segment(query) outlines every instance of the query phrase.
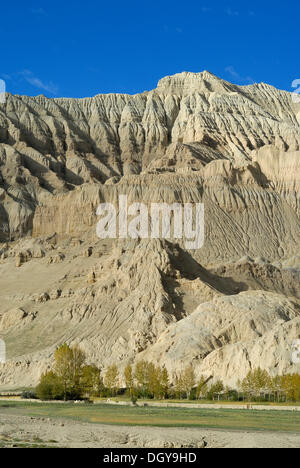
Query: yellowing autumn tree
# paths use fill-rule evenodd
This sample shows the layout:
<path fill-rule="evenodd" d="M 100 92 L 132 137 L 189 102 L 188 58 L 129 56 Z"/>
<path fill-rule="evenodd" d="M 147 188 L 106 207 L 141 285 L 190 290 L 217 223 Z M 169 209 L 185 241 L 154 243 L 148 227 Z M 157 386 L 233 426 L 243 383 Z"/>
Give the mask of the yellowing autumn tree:
<path fill-rule="evenodd" d="M 110 393 L 110 397 L 116 395 L 118 389 L 119 381 L 119 375 L 117 366 L 114 364 L 110 366 L 109 366 L 106 371 L 104 381 L 105 386 L 106 386 Z"/>
<path fill-rule="evenodd" d="M 167 369 L 164 366 L 163 369 L 162 368 L 160 376 L 161 388 L 161 396 L 164 400 L 167 397 L 169 389 L 169 377 Z"/>
<path fill-rule="evenodd" d="M 57 349 L 54 355 L 54 372 L 58 377 L 61 381 L 64 391 L 64 399 L 66 400 L 68 396 L 71 397 L 80 397 L 81 393 L 80 383 L 81 375 L 81 370 L 85 362 L 86 357 L 84 352 L 77 346 L 71 348 L 65 343 Z"/>
<path fill-rule="evenodd" d="M 183 398 L 184 396 L 188 399 L 190 398 L 192 390 L 195 387 L 196 383 L 195 373 L 193 368 L 191 365 L 187 367 L 182 371 L 180 373 L 176 378 L 175 385 L 175 391 L 178 398 Z"/>
<path fill-rule="evenodd" d="M 265 394 L 271 391 L 272 386 L 270 377 L 267 371 L 263 370 L 260 368 L 255 368 L 257 369 L 250 370 L 244 379 L 242 380 L 241 385 L 244 394 L 249 398 L 253 396 L 257 397 L 261 395 L 261 394 Z"/>
<path fill-rule="evenodd" d="M 134 387 L 134 383 L 133 370 L 131 365 L 129 364 L 128 363 L 124 370 L 124 375 L 125 383 L 127 390 L 128 390 L 131 397 L 133 396 Z"/>
<path fill-rule="evenodd" d="M 181 373 L 175 377 L 175 393 L 177 398 L 181 399 L 184 397 L 185 387 L 183 376 L 183 374 Z"/>
<path fill-rule="evenodd" d="M 95 365 L 87 365 L 82 367 L 81 374 L 81 379 L 80 383 L 81 387 L 86 395 L 93 396 L 99 396 L 103 388 L 103 382 L 101 374 L 101 370 Z"/>
<path fill-rule="evenodd" d="M 134 377 L 137 382 L 138 387 L 141 392 L 143 397 L 146 397 L 147 395 L 149 380 L 149 366 L 147 361 L 141 360 L 143 361 L 140 361 L 136 364 L 134 373 Z"/>
<path fill-rule="evenodd" d="M 58 377 L 61 381 L 63 388 L 64 400 L 68 399 L 67 398 L 67 394 L 71 392 L 74 384 L 73 379 L 73 364 L 72 366 L 73 354 L 71 348 L 65 343 L 57 349 L 54 355 L 55 362 L 54 367 L 54 372 Z"/>
<path fill-rule="evenodd" d="M 300 401 L 300 374 L 288 374 L 286 375 L 281 377 L 281 386 L 283 390 L 286 397 L 286 400 L 296 401 Z"/>
<path fill-rule="evenodd" d="M 187 399 L 189 399 L 191 394 L 192 390 L 196 384 L 196 379 L 194 370 L 192 366 L 191 365 L 187 367 L 186 368 L 183 373 L 183 382 L 184 390 L 186 394 Z"/>

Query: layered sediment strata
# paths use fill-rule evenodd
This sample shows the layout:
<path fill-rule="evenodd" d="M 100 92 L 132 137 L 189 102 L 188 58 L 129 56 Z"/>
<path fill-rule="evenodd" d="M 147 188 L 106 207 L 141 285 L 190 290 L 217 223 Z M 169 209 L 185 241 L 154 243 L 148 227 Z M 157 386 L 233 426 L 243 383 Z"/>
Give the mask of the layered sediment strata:
<path fill-rule="evenodd" d="M 160 362 L 168 368 L 173 379 L 184 364 L 192 363 L 198 375 L 210 372 L 232 385 L 252 367 L 261 365 L 273 374 L 300 370 L 291 360 L 292 342 L 300 337 L 299 311 L 300 183 L 300 106 L 293 103 L 290 93 L 262 84 L 238 87 L 207 72 L 197 73 L 184 73 L 162 79 L 155 90 L 137 95 L 101 95 L 85 99 L 48 99 L 44 97 L 8 96 L 6 104 L 0 104 L 0 334 L 6 341 L 9 361 L 0 370 L 0 385 L 10 388 L 31 385 L 50 364 L 55 347 L 65 341 L 71 344 L 80 343 L 91 362 L 104 366 L 116 361 L 120 368 L 143 357 Z M 129 203 L 205 203 L 205 244 L 201 250 L 187 251 L 183 242 L 177 239 L 161 240 L 99 240 L 96 235 L 97 207 L 101 202 L 117 203 L 119 195 L 127 195 Z"/>

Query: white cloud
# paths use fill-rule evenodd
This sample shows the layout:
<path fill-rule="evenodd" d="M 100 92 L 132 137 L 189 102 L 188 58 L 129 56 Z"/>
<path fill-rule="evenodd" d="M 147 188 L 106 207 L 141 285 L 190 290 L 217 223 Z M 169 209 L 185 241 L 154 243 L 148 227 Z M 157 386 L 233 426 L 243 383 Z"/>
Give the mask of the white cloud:
<path fill-rule="evenodd" d="M 58 87 L 54 84 L 51 82 L 44 82 L 39 78 L 33 75 L 33 73 L 29 70 L 25 70 L 19 73 L 24 79 L 27 82 L 34 87 L 45 91 L 51 94 L 55 95 L 58 91 Z"/>
<path fill-rule="evenodd" d="M 7 74 L 3 73 L 2 75 L 1 73 L 1 77 L 5 80 L 11 80 L 11 76 Z"/>
<path fill-rule="evenodd" d="M 232 77 L 239 79 L 240 77 L 240 76 L 235 70 L 233 66 L 229 66 L 225 68 L 225 71 L 229 73 Z"/>
<path fill-rule="evenodd" d="M 229 16 L 239 16 L 239 12 L 235 10 L 232 10 L 231 7 L 227 7 L 225 10 L 225 13 Z"/>
<path fill-rule="evenodd" d="M 230 76 L 236 80 L 240 81 L 240 82 L 252 84 L 254 83 L 254 81 L 250 76 L 244 77 L 239 74 L 235 69 L 233 66 L 229 66 L 225 68 L 225 70 Z"/>

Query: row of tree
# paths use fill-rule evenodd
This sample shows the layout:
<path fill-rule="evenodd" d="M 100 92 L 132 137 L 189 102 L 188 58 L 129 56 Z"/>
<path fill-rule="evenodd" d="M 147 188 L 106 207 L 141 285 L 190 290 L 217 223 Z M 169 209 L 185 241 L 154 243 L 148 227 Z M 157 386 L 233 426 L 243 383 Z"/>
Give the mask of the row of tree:
<path fill-rule="evenodd" d="M 123 375 L 120 375 L 116 365 L 109 366 L 104 372 L 95 365 L 86 365 L 86 357 L 83 351 L 77 346 L 70 348 L 66 343 L 56 350 L 54 357 L 54 365 L 52 370 L 42 375 L 40 382 L 36 389 L 37 397 L 44 400 L 59 399 L 69 400 L 88 398 L 95 396 L 111 397 L 126 391 L 132 400 L 140 398 L 153 398 L 158 399 L 175 398 L 179 399 L 240 400 L 249 400 L 266 399 L 274 401 L 300 401 L 300 374 L 272 377 L 265 371 L 258 368 L 249 372 L 245 378 L 238 383 L 239 390 L 227 388 L 220 380 L 211 384 L 212 376 L 206 378 L 202 377 L 197 381 L 193 367 L 189 366 L 177 375 L 175 382 L 171 385 L 167 369 L 143 360 L 137 363 L 134 368 L 129 364 L 125 367 Z M 125 382 L 126 390 L 120 387 L 120 381 Z"/>
<path fill-rule="evenodd" d="M 240 387 L 245 398 L 249 400 L 256 399 L 267 399 L 271 401 L 300 401 L 300 374 L 290 374 L 279 376 L 271 377 L 267 371 L 258 368 L 250 371 L 244 379 L 238 382 L 239 387 Z"/>

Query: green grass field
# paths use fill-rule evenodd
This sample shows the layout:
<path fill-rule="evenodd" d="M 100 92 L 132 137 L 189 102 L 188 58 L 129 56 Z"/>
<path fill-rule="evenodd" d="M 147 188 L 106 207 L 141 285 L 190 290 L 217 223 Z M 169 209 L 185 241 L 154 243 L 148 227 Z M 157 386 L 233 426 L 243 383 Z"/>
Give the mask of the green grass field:
<path fill-rule="evenodd" d="M 244 407 L 248 404 L 252 405 L 265 406 L 280 406 L 284 407 L 289 406 L 294 406 L 292 407 L 300 406 L 300 402 L 294 402 L 290 401 L 286 402 L 280 402 L 258 401 L 259 402 L 251 401 L 247 401 L 215 400 L 198 400 L 176 399 L 157 400 L 151 399 L 139 399 L 138 402 L 141 403 L 148 403 L 146 402 L 162 404 L 161 403 L 171 404 L 173 403 L 185 405 L 188 404 L 197 404 L 201 405 L 205 404 L 214 405 L 236 405 L 237 407 L 242 406 Z M 120 402 L 125 402 L 130 403 L 130 399 L 126 396 L 118 396 L 110 398 L 111 401 Z M 101 398 L 97 397 L 92 400 L 97 403 L 106 402 L 107 398 Z"/>
<path fill-rule="evenodd" d="M 12 414 L 36 417 L 63 418 L 86 422 L 117 425 L 135 425 L 167 427 L 193 427 L 212 428 L 226 430 L 244 430 L 267 431 L 300 432 L 300 412 L 263 410 L 215 409 L 171 408 L 118 406 L 98 404 L 91 405 L 85 404 L 60 403 L 0 402 L 0 414 Z"/>

